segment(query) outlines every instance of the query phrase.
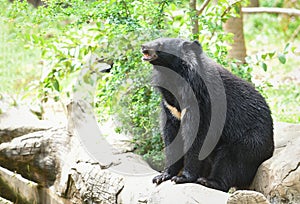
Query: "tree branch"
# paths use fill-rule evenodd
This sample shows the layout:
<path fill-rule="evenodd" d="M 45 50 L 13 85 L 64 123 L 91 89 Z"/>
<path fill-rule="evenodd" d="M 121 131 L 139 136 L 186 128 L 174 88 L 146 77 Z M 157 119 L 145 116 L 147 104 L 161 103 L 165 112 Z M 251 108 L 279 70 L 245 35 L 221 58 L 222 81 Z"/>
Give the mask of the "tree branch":
<path fill-rule="evenodd" d="M 205 8 L 206 8 L 210 1 L 211 0 L 205 0 L 198 11 L 197 12 L 197 16 L 200 16 Z"/>
<path fill-rule="evenodd" d="M 191 17 L 192 29 L 192 33 L 196 39 L 197 39 L 197 38 L 199 34 L 199 30 L 198 19 L 196 7 L 196 0 L 190 0 L 189 2 L 189 6 L 192 12 Z"/>
<path fill-rule="evenodd" d="M 296 9 L 288 8 L 278 8 L 260 7 L 243 7 L 242 10 L 243 13 L 269 13 L 280 14 L 284 14 L 291 15 L 300 16 L 300 10 Z"/>
<path fill-rule="evenodd" d="M 237 1 L 233 2 L 224 10 L 224 11 L 221 16 L 222 19 L 232 8 L 232 7 L 238 3 L 240 3 L 240 0 Z"/>

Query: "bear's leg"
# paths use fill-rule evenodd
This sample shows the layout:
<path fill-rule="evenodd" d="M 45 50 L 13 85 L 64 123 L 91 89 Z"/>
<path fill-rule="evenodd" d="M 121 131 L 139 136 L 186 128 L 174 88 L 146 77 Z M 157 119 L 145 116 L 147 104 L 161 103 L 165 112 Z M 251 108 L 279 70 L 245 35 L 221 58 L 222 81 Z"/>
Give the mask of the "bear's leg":
<path fill-rule="evenodd" d="M 192 146 L 187 152 L 184 158 L 184 168 L 182 174 L 177 176 L 175 176 L 171 179 L 176 183 L 192 183 L 196 182 L 197 178 L 206 174 L 206 173 L 201 170 L 203 170 L 209 169 L 207 168 L 207 164 L 208 162 L 206 160 L 202 161 L 199 160 L 199 148 L 194 144 L 198 142 L 195 142 Z"/>
<path fill-rule="evenodd" d="M 217 149 L 216 155 L 214 159 L 212 168 L 211 173 L 207 178 L 202 177 L 197 180 L 197 182 L 207 187 L 227 192 L 231 187 L 243 188 L 247 188 L 251 183 L 256 173 L 258 166 L 257 162 L 253 162 L 253 159 L 249 158 L 249 154 L 251 154 L 251 149 L 237 149 L 237 146 L 224 146 Z"/>
<path fill-rule="evenodd" d="M 153 183 L 159 184 L 164 181 L 171 179 L 172 177 L 177 175 L 183 167 L 183 141 L 181 135 L 179 131 L 180 127 L 180 120 L 176 119 L 164 105 L 163 108 L 165 110 L 165 114 L 162 114 L 162 125 L 164 125 L 163 130 L 163 140 L 165 145 L 166 167 L 163 173 L 153 178 Z"/>
<path fill-rule="evenodd" d="M 181 130 L 184 142 L 184 148 L 185 152 L 184 161 L 184 167 L 181 175 L 174 176 L 172 179 L 175 183 L 194 183 L 200 177 L 206 176 L 208 175 L 207 171 L 209 171 L 209 164 L 208 159 L 201 161 L 199 159 L 199 155 L 200 151 L 203 141 L 203 137 L 201 136 L 205 134 L 205 128 L 199 128 L 199 117 L 197 121 L 197 114 L 195 114 L 197 110 L 192 111 L 191 109 L 186 109 L 185 113 L 182 118 L 181 123 Z"/>

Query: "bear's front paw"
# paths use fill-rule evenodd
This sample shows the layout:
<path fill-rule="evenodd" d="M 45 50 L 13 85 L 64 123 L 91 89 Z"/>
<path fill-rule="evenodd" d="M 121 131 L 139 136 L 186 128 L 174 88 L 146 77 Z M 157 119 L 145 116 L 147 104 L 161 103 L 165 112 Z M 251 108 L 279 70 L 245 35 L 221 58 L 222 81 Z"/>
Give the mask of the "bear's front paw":
<path fill-rule="evenodd" d="M 185 173 L 184 173 L 180 176 L 175 176 L 170 180 L 172 181 L 176 183 L 176 184 L 185 183 L 193 183 L 195 182 L 197 178 L 189 174 Z"/>
<path fill-rule="evenodd" d="M 152 181 L 152 182 L 157 184 L 158 185 L 163 182 L 171 179 L 172 177 L 172 175 L 167 172 L 163 172 L 163 173 L 159 175 L 154 177 Z"/>

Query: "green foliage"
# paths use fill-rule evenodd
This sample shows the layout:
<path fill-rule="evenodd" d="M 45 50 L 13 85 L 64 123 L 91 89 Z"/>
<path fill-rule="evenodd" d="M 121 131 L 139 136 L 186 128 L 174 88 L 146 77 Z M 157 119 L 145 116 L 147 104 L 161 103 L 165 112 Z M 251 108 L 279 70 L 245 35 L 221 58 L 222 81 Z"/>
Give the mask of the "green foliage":
<path fill-rule="evenodd" d="M 285 78 L 290 75 L 294 75 L 292 71 L 298 68 L 298 57 L 295 51 L 300 38 L 291 39 L 291 36 L 294 32 L 297 26 L 288 26 L 286 29 L 282 21 L 282 16 L 263 14 L 253 15 L 245 16 L 244 32 L 247 45 L 247 51 L 250 56 L 251 54 L 252 68 L 252 75 L 256 75 L 262 67 L 266 71 L 258 75 L 261 75 L 260 82 L 256 84 L 258 89 L 260 90 L 267 99 L 272 111 L 274 120 L 279 121 L 292 122 L 296 123 L 300 122 L 299 117 L 299 85 L 297 81 L 290 80 L 289 82 L 285 82 Z M 297 24 L 299 27 L 300 20 L 299 18 L 292 18 L 293 20 L 290 24 Z"/>
<path fill-rule="evenodd" d="M 27 21 L 28 17 L 24 16 L 23 18 L 14 18 L 6 17 L 13 15 L 11 10 L 13 6 L 7 1 L 1 0 L 0 3 L 0 52 L 0 79 L 1 83 L 0 92 L 14 93 L 17 94 L 24 91 L 28 89 L 28 84 L 37 79 L 41 74 L 41 66 L 39 63 L 39 56 L 40 58 L 39 50 L 36 48 L 28 47 L 26 41 L 22 38 L 23 34 L 23 27 L 19 22 Z M 24 12 L 24 10 L 30 10 L 34 8 L 28 7 L 27 4 L 20 3 L 20 8 L 14 12 Z M 36 29 L 32 26 L 32 30 Z"/>
<path fill-rule="evenodd" d="M 228 9 L 233 5 L 230 5 L 228 1 L 219 1 L 217 5 L 209 4 L 202 14 L 199 18 L 199 40 L 203 48 L 207 52 L 208 56 L 213 58 L 219 63 L 225 66 L 229 63 L 226 57 L 228 53 L 227 48 L 228 50 L 228 43 L 231 43 L 233 39 L 233 35 L 230 33 L 226 33 L 223 29 L 222 25 L 228 18 L 238 16 L 235 9 Z"/>
<path fill-rule="evenodd" d="M 300 92 L 299 85 L 289 84 L 281 84 L 277 86 L 265 89 L 265 94 L 266 92 L 268 96 L 267 100 L 269 104 L 272 108 L 273 117 L 276 118 L 277 121 L 281 121 L 293 123 L 298 122 L 300 121 L 300 110 L 299 106 L 300 102 Z"/>
<path fill-rule="evenodd" d="M 265 7 L 282 7 L 284 4 L 284 0 L 263 0 L 265 1 L 260 1 L 260 6 Z"/>

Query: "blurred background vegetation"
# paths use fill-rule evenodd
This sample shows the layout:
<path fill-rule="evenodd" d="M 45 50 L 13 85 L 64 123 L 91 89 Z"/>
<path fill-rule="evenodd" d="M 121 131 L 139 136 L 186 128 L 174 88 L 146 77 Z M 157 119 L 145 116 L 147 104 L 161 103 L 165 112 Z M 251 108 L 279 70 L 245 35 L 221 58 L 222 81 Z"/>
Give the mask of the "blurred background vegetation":
<path fill-rule="evenodd" d="M 157 168 L 162 166 L 163 157 L 159 126 L 159 96 L 151 86 L 151 66 L 141 61 L 140 44 L 161 37 L 178 37 L 192 40 L 196 39 L 200 41 L 206 53 L 235 74 L 253 83 L 266 98 L 272 110 L 274 120 L 296 123 L 300 123 L 300 66 L 299 62 L 300 44 L 300 17 L 296 15 L 261 13 L 243 13 L 241 8 L 249 5 L 256 6 L 300 9 L 300 1 L 278 0 L 250 1 L 230 1 L 226 0 L 210 1 L 135 0 L 69 0 L 33 0 L 28 2 L 0 0 L 0 93 L 7 93 L 15 98 L 28 99 L 33 103 L 45 103 L 51 98 L 57 101 L 63 101 L 71 96 L 70 85 L 81 70 L 86 54 L 93 53 L 106 60 L 111 60 L 114 64 L 111 72 L 99 76 L 94 106 L 100 122 L 111 117 L 117 118 L 121 125 L 115 130 L 133 134 L 132 142 L 136 145 L 136 151 Z"/>

